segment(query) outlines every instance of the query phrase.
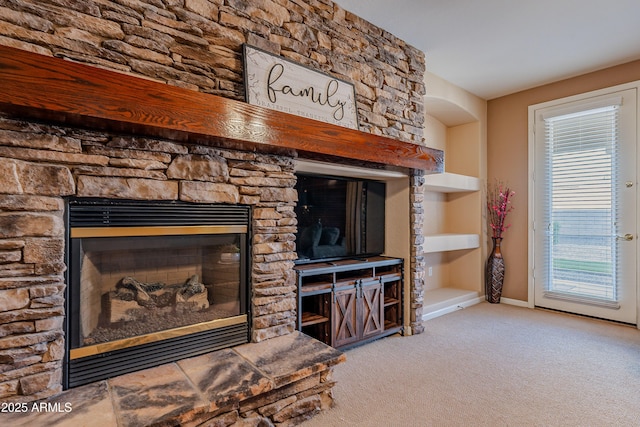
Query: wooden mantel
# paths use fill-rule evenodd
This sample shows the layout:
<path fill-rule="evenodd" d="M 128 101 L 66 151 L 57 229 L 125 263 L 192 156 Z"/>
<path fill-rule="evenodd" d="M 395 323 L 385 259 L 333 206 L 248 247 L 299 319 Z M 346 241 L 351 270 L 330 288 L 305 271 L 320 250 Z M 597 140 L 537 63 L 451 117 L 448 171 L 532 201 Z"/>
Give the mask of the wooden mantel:
<path fill-rule="evenodd" d="M 152 81 L 94 67 L 0 45 L 0 110 L 15 117 L 28 118 L 98 130 L 165 138 L 173 140 L 269 153 L 289 153 L 294 151 L 301 157 L 313 159 L 329 158 L 347 161 L 355 161 L 405 169 L 416 169 L 431 172 L 442 172 L 444 163 L 442 151 L 250 105 L 246 103 Z"/>

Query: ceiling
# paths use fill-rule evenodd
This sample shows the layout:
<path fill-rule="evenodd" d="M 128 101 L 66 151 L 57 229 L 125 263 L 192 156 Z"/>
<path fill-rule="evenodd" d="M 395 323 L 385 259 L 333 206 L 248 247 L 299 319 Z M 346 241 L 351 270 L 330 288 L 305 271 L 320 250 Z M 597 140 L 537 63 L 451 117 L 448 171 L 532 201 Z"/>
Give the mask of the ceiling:
<path fill-rule="evenodd" d="M 428 71 L 480 97 L 488 100 L 533 87 L 634 60 L 640 59 L 640 0 L 482 0 L 334 0 L 342 7 L 386 30 L 417 48 L 425 52 Z"/>

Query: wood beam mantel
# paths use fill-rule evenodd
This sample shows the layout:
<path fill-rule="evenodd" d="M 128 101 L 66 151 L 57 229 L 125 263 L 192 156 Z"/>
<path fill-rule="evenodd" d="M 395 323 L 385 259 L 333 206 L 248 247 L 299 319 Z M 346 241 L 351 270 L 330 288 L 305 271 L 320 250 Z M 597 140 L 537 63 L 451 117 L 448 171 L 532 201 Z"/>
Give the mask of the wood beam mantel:
<path fill-rule="evenodd" d="M 173 86 L 98 68 L 0 45 L 0 111 L 22 118 L 29 118 L 99 130 L 165 138 L 172 140 L 269 153 L 296 153 L 301 157 L 313 159 L 324 158 L 372 163 L 378 165 L 437 172 L 442 172 L 444 163 L 442 151 L 267 109 L 242 102 Z"/>

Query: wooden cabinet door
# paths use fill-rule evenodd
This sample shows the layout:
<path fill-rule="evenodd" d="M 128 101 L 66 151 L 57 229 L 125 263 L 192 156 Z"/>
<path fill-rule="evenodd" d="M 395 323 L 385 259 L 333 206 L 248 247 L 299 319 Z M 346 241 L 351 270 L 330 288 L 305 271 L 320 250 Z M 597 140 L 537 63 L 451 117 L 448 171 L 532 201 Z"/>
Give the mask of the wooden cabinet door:
<path fill-rule="evenodd" d="M 355 342 L 359 340 L 358 331 L 358 314 L 357 306 L 358 302 L 357 298 L 358 290 L 355 286 L 334 291 L 333 322 L 334 333 L 333 336 L 333 347 L 340 347 Z"/>
<path fill-rule="evenodd" d="M 384 331 L 384 307 L 383 300 L 382 285 L 379 280 L 374 282 L 366 282 L 361 284 L 360 295 L 357 306 L 358 306 L 359 332 L 361 339 L 365 339 L 379 334 Z"/>

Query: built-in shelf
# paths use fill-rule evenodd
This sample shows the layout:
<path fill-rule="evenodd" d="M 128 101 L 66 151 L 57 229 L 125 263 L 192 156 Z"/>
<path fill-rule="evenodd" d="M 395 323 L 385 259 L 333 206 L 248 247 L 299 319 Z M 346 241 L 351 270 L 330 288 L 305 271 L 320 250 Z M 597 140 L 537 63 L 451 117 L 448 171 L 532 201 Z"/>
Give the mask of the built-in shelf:
<path fill-rule="evenodd" d="M 431 253 L 478 248 L 480 244 L 479 234 L 460 234 L 448 233 L 446 234 L 440 234 L 425 236 L 424 249 L 424 253 Z"/>
<path fill-rule="evenodd" d="M 480 190 L 480 179 L 475 177 L 445 172 L 440 174 L 425 175 L 425 191 L 448 193 L 459 192 L 471 192 Z"/>
<path fill-rule="evenodd" d="M 425 97 L 425 107 L 431 129 L 427 139 L 436 146 L 444 150 L 446 161 L 443 173 L 428 174 L 424 176 L 425 210 L 434 220 L 426 223 L 423 248 L 427 270 L 422 320 L 427 320 L 481 302 L 484 298 L 483 268 L 485 255 L 484 244 L 484 198 L 483 191 L 486 175 L 486 101 L 470 96 L 459 88 L 432 75 L 427 75 L 429 92 Z"/>

